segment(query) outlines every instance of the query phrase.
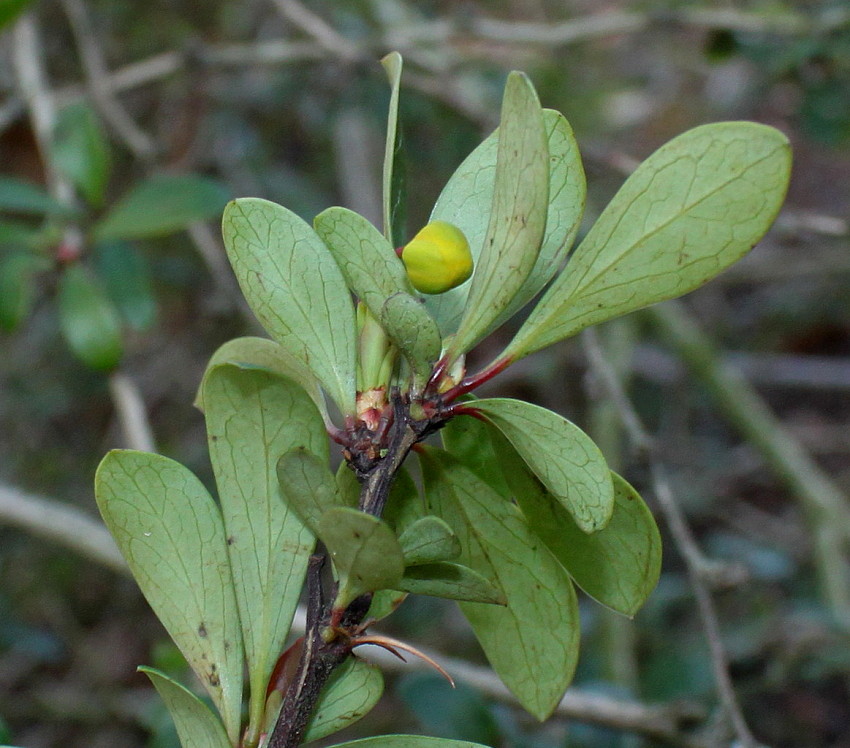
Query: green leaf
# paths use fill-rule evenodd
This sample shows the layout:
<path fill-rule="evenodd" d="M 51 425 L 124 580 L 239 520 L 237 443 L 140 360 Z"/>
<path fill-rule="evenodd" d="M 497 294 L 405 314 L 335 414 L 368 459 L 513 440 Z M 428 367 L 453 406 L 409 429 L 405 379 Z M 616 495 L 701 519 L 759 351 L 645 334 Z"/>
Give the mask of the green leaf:
<path fill-rule="evenodd" d="M 362 593 L 388 588 L 394 588 L 404 571 L 403 554 L 397 539 L 389 525 L 377 518 L 356 509 L 345 507 L 335 507 L 325 512 L 320 522 L 318 535 L 327 547 L 339 577 L 339 590 L 335 607 L 344 608 Z"/>
<path fill-rule="evenodd" d="M 3 220 L 0 223 L 0 247 L 6 247 L 19 250 L 26 249 L 35 249 L 43 245 L 44 234 L 41 230 L 35 229 L 28 224 L 19 221 Z"/>
<path fill-rule="evenodd" d="M 383 512 L 382 518 L 395 530 L 397 535 L 401 535 L 414 523 L 425 515 L 425 504 L 417 486 L 407 469 L 403 465 L 397 472 L 391 488 L 388 500 Z"/>
<path fill-rule="evenodd" d="M 408 567 L 397 585 L 401 590 L 409 593 L 480 603 L 506 605 L 505 594 L 492 582 L 474 570 L 461 564 L 442 562 L 437 562 Z"/>
<path fill-rule="evenodd" d="M 620 189 L 570 259 L 569 264 L 535 308 L 504 354 L 514 360 L 577 333 L 580 329 L 695 289 L 746 254 L 764 235 L 780 209 L 787 187 L 791 162 L 790 146 L 785 136 L 771 127 L 749 122 L 723 122 L 697 127 L 668 142 L 641 164 Z"/>
<path fill-rule="evenodd" d="M 210 369 L 203 386 L 209 450 L 218 488 L 235 588 L 242 624 L 251 690 L 250 724 L 260 726 L 267 684 L 278 655 L 282 651 L 300 593 L 314 538 L 299 518 L 282 499 L 276 465 L 283 454 L 300 447 L 328 459 L 328 442 L 322 418 L 306 392 L 291 380 L 268 371 L 223 365 Z"/>
<path fill-rule="evenodd" d="M 151 327 L 156 319 L 157 308 L 150 268 L 146 258 L 134 245 L 125 242 L 112 241 L 99 243 L 94 246 L 93 259 L 96 271 L 103 284 L 106 291 L 129 326 L 138 331 L 143 331 Z"/>
<path fill-rule="evenodd" d="M 413 735 L 388 735 L 351 741 L 334 745 L 330 748 L 488 748 L 476 743 L 464 741 Z"/>
<path fill-rule="evenodd" d="M 336 479 L 327 466 L 327 458 L 322 460 L 303 448 L 297 448 L 284 454 L 278 463 L 278 477 L 283 498 L 286 503 L 314 533 L 318 532 L 319 524 L 324 512 L 332 508 L 346 505 L 337 487 Z M 356 501 L 350 506 L 356 507 Z"/>
<path fill-rule="evenodd" d="M 551 714 L 572 678 L 578 655 L 579 623 L 576 596 L 568 574 L 531 530 L 517 508 L 499 495 L 471 471 L 442 450 L 430 448 L 420 454 L 429 510 L 445 519 L 461 540 L 463 551 L 460 561 L 502 588 L 508 607 L 464 602 L 460 607 L 468 619 L 488 659 L 502 680 L 528 711 L 541 720 Z"/>
<path fill-rule="evenodd" d="M 598 447 L 582 430 L 563 417 L 545 408 L 518 400 L 498 398 L 473 401 L 469 406 L 484 414 L 508 439 L 529 467 L 548 489 L 571 514 L 584 532 L 594 532 L 604 527 L 610 519 L 614 504 L 614 491 L 607 463 Z"/>
<path fill-rule="evenodd" d="M 511 303 L 492 324 L 490 329 L 495 329 L 538 293 L 560 267 L 568 253 L 579 227 L 585 199 L 586 185 L 578 147 L 569 124 L 561 114 L 553 110 L 543 109 L 543 118 L 548 137 L 549 165 L 549 204 L 544 239 L 533 270 Z M 460 228 L 468 239 L 473 256 L 477 260 L 483 246 L 492 204 L 499 142 L 498 128 L 464 160 L 443 190 L 432 212 L 431 220 L 444 220 Z M 467 283 L 446 293 L 427 298 L 425 303 L 437 321 L 444 336 L 455 332 L 466 305 L 471 283 Z"/>
<path fill-rule="evenodd" d="M 421 301 L 414 297 L 404 266 L 389 243 L 365 218 L 345 208 L 331 207 L 314 218 L 314 228 L 333 256 L 340 268 L 350 289 L 361 299 L 375 318 L 380 321 L 387 334 L 409 361 L 419 380 L 424 381 L 430 373 L 431 365 L 439 358 L 441 343 L 438 328 Z"/>
<path fill-rule="evenodd" d="M 504 498 L 510 498 L 512 494 L 506 482 L 496 456 L 491 438 L 492 427 L 476 418 L 466 418 L 454 417 L 440 431 L 441 440 L 446 451 L 461 462 Z M 467 394 L 463 400 L 473 403 L 478 400 Z"/>
<path fill-rule="evenodd" d="M 549 196 L 549 172 L 547 134 L 544 128 L 542 111 L 533 86 L 524 74 L 514 71 L 508 77 L 503 100 L 492 208 L 483 247 L 477 259 L 465 310 L 456 334 L 449 346 L 448 357 L 453 360 L 470 349 L 486 332 L 512 301 L 529 276 L 537 260 L 545 229 Z"/>
<path fill-rule="evenodd" d="M 293 356 L 307 365 L 344 414 L 355 413 L 355 313 L 344 278 L 332 255 L 311 227 L 289 210 L 266 200 L 246 198 L 230 202 L 224 211 L 223 226 L 224 239 L 230 261 L 247 301 L 267 331 Z"/>
<path fill-rule="evenodd" d="M 200 481 L 184 466 L 163 456 L 128 450 L 113 450 L 106 455 L 98 468 L 95 481 L 95 494 L 100 512 L 147 600 L 219 709 L 231 741 L 235 745 L 239 734 L 242 689 L 243 651 L 238 613 L 223 523 L 218 507 Z"/>
<path fill-rule="evenodd" d="M 72 209 L 56 200 L 40 186 L 25 181 L 10 177 L 0 176 L 0 211 L 34 215 L 42 215 L 46 214 L 65 215 L 73 213 Z"/>
<path fill-rule="evenodd" d="M 321 693 L 318 703 L 307 725 L 303 742 L 317 740 L 340 730 L 356 722 L 368 713 L 375 706 L 383 692 L 384 682 L 380 669 L 356 657 L 352 656 L 336 670 Z"/>
<path fill-rule="evenodd" d="M 209 219 L 220 214 L 228 198 L 228 192 L 219 182 L 193 174 L 177 175 L 162 174 L 150 177 L 133 187 L 93 228 L 93 236 L 98 241 L 117 239 L 140 239 L 160 237 L 183 230 L 191 223 Z"/>
<path fill-rule="evenodd" d="M 380 60 L 390 81 L 391 93 L 389 107 L 382 184 L 382 195 L 384 230 L 385 237 L 396 246 L 400 246 L 404 243 L 405 231 L 404 221 L 405 213 L 405 175 L 401 159 L 403 154 L 401 129 L 398 120 L 398 111 L 400 84 L 403 62 L 399 52 L 392 52 Z"/>
<path fill-rule="evenodd" d="M 220 719 L 201 700 L 185 687 L 163 673 L 151 668 L 142 666 L 137 669 L 148 677 L 165 703 L 176 727 L 182 748 L 232 748 Z"/>
<path fill-rule="evenodd" d="M 78 359 L 93 369 L 107 371 L 116 367 L 124 353 L 120 320 L 116 309 L 100 287 L 82 265 L 74 264 L 67 267 L 60 277 L 58 287 L 58 300 L 61 331 L 71 350 Z"/>
<path fill-rule="evenodd" d="M 210 359 L 193 405 L 204 411 L 203 392 L 203 382 L 211 370 L 222 364 L 230 364 L 246 369 L 262 369 L 291 379 L 305 390 L 325 418 L 327 414 L 325 402 L 314 376 L 303 361 L 293 356 L 279 344 L 269 339 L 248 336 L 230 340 L 219 347 Z"/>
<path fill-rule="evenodd" d="M 32 0 L 0 0 L 0 30 L 7 26 L 12 22 L 25 10 L 27 6 L 31 4 Z"/>
<path fill-rule="evenodd" d="M 636 491 L 618 475 L 612 474 L 615 496 L 615 505 L 612 518 L 604 529 L 590 535 L 583 532 L 560 504 L 529 471 L 516 451 L 504 438 L 495 438 L 499 463 L 529 524 L 584 591 L 599 602 L 627 616 L 633 616 L 656 586 L 660 572 L 662 546 L 659 532 L 651 512 Z"/>
<path fill-rule="evenodd" d="M 36 274 L 49 268 L 50 264 L 45 257 L 30 253 L 16 252 L 0 257 L 0 330 L 13 331 L 26 317 L 31 309 L 35 294 L 35 278 Z"/>
<path fill-rule="evenodd" d="M 412 371 L 414 389 L 419 392 L 428 380 L 434 364 L 440 356 L 442 343 L 439 331 L 436 324 L 420 300 L 404 293 L 398 293 L 387 299 L 381 311 L 380 321 L 388 336 L 405 357 Z"/>
<path fill-rule="evenodd" d="M 398 539 L 403 551 L 405 566 L 412 566 L 450 560 L 458 557 L 461 552 L 460 542 L 449 526 L 440 517 L 426 516 L 418 519 L 411 524 L 399 535 Z"/>
<path fill-rule="evenodd" d="M 100 208 L 103 204 L 112 167 L 110 149 L 106 134 L 94 110 L 86 104 L 78 103 L 64 108 L 59 112 L 53 133 L 52 154 L 54 164 L 77 189 L 90 205 Z"/>

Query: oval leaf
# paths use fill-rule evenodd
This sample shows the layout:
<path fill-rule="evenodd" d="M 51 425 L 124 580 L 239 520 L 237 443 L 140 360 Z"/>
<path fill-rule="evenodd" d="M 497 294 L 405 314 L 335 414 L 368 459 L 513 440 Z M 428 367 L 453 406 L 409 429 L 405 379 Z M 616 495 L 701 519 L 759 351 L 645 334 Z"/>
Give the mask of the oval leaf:
<path fill-rule="evenodd" d="M 508 77 L 503 100 L 493 199 L 487 232 L 473 275 L 466 307 L 457 332 L 449 347 L 448 358 L 452 360 L 469 350 L 483 335 L 512 301 L 529 276 L 537 260 L 545 228 L 549 195 L 549 171 L 547 137 L 543 124 L 542 111 L 533 86 L 524 74 L 514 71 Z"/>
<path fill-rule="evenodd" d="M 139 239 L 163 236 L 183 230 L 191 223 L 209 219 L 220 214 L 228 198 L 227 190 L 218 182 L 198 175 L 187 174 L 183 175 L 154 175 L 132 188 L 93 228 L 93 237 L 99 241 L 114 239 Z"/>
<path fill-rule="evenodd" d="M 59 215 L 67 215 L 73 213 L 73 209 L 56 200 L 40 186 L 29 182 L 10 177 L 0 176 L 0 211 L 36 215 L 52 214 Z"/>
<path fill-rule="evenodd" d="M 398 585 L 399 589 L 408 593 L 431 596 L 461 601 L 505 605 L 506 601 L 504 593 L 491 581 L 469 567 L 453 563 L 438 562 L 408 567 Z"/>
<path fill-rule="evenodd" d="M 303 742 L 308 742 L 319 739 L 338 731 L 356 722 L 371 711 L 382 695 L 384 686 L 383 676 L 379 668 L 353 656 L 336 670 L 322 691 L 315 709 L 306 727 Z"/>
<path fill-rule="evenodd" d="M 241 617 L 250 684 L 250 718 L 252 726 L 260 725 L 269 677 L 287 636 L 300 593 L 314 539 L 301 520 L 282 499 L 277 476 L 277 463 L 281 456 L 294 448 L 304 448 L 327 459 L 328 442 L 322 418 L 306 392 L 291 380 L 268 371 L 223 365 L 210 369 L 203 386 L 208 443 L 221 506 L 238 606 Z"/>
<path fill-rule="evenodd" d="M 398 539 L 403 551 L 405 566 L 412 566 L 450 560 L 458 557 L 461 552 L 460 542 L 449 526 L 442 519 L 432 516 L 425 516 L 413 522 L 400 534 Z"/>
<path fill-rule="evenodd" d="M 82 196 L 93 206 L 100 207 L 103 203 L 111 169 L 111 155 L 108 140 L 97 116 L 90 106 L 80 103 L 66 107 L 59 112 L 53 133 L 52 154 L 53 162 L 58 170 L 77 188 Z"/>
<path fill-rule="evenodd" d="M 393 588 L 403 574 L 404 568 L 402 550 L 392 529 L 382 520 L 356 509 L 345 507 L 336 507 L 325 512 L 320 522 L 318 535 L 327 547 L 339 576 L 339 590 L 335 606 L 343 608 L 362 593 L 388 588 Z"/>
<path fill-rule="evenodd" d="M 418 391 L 427 382 L 434 364 L 440 356 L 442 342 L 437 325 L 420 300 L 404 293 L 398 293 L 387 299 L 381 311 L 379 319 L 388 336 L 406 358 L 413 374 L 413 388 Z"/>
<path fill-rule="evenodd" d="M 163 673 L 148 667 L 138 667 L 139 671 L 144 673 L 150 680 L 163 700 L 174 722 L 182 748 L 232 748 L 220 719 L 209 708 L 189 690 Z"/>
<path fill-rule="evenodd" d="M 548 290 L 504 353 L 514 360 L 572 335 L 586 327 L 697 288 L 746 254 L 761 238 L 775 218 L 784 199 L 790 173 L 791 155 L 787 138 L 774 128 L 750 122 L 725 122 L 693 128 L 663 146 L 640 165 L 619 190 L 575 252 L 566 269 Z"/>
<path fill-rule="evenodd" d="M 548 137 L 549 165 L 549 203 L 544 238 L 533 270 L 510 304 L 490 327 L 494 329 L 530 301 L 557 272 L 567 255 L 580 225 L 586 194 L 586 184 L 579 152 L 572 130 L 563 115 L 553 110 L 543 109 L 543 118 Z M 473 256 L 477 260 L 483 245 L 492 203 L 499 134 L 498 128 L 464 160 L 444 188 L 432 212 L 431 219 L 446 221 L 461 228 L 469 241 Z M 425 299 L 427 307 L 437 321 L 444 336 L 455 332 L 465 307 L 471 283 L 467 283 L 446 293 Z"/>
<path fill-rule="evenodd" d="M 84 267 L 77 263 L 66 268 L 59 280 L 58 297 L 61 330 L 66 341 L 75 356 L 88 366 L 97 370 L 112 370 L 119 362 L 123 352 L 123 345 L 120 320 L 116 309 Z"/>
<path fill-rule="evenodd" d="M 634 616 L 659 581 L 662 548 L 660 534 L 651 512 L 636 491 L 620 476 L 612 474 L 615 502 L 612 518 L 604 529 L 589 535 L 583 532 L 560 504 L 530 472 L 514 448 L 500 435 L 494 434 L 499 463 L 529 524 L 584 591 L 599 602 L 627 616 Z"/>
<path fill-rule="evenodd" d="M 484 399 L 472 402 L 468 406 L 485 415 L 508 439 L 532 471 L 571 514 L 584 532 L 594 532 L 604 527 L 610 519 L 614 504 L 614 491 L 607 463 L 598 447 L 582 430 L 563 417 L 545 408 L 521 401 L 509 399 Z"/>
<path fill-rule="evenodd" d="M 402 145 L 402 134 L 398 119 L 399 92 L 403 63 L 401 55 L 397 52 L 391 52 L 382 59 L 381 63 L 388 77 L 391 90 L 388 117 L 385 152 L 382 175 L 382 200 L 385 237 L 396 246 L 401 246 L 404 242 L 405 228 L 404 224 L 405 210 L 405 174 L 401 160 L 403 152 Z"/>
<path fill-rule="evenodd" d="M 247 369 L 262 369 L 290 379 L 304 389 L 322 414 L 323 418 L 327 420 L 326 406 L 317 382 L 304 362 L 288 353 L 286 349 L 274 341 L 264 338 L 248 336 L 230 340 L 219 347 L 210 359 L 193 405 L 204 411 L 203 394 L 204 380 L 212 369 L 223 364 L 229 364 Z"/>
<path fill-rule="evenodd" d="M 338 489 L 336 479 L 327 466 L 327 458 L 321 460 L 313 453 L 303 448 L 297 448 L 284 454 L 278 463 L 278 478 L 283 499 L 314 533 L 318 533 L 319 524 L 324 513 L 331 508 L 348 505 L 356 508 L 356 500 L 351 505 L 346 502 Z"/>
<path fill-rule="evenodd" d="M 576 595 L 568 574 L 530 529 L 518 510 L 469 470 L 443 451 L 431 448 L 420 454 L 429 510 L 443 518 L 460 538 L 463 551 L 460 561 L 500 587 L 507 602 L 506 607 L 476 603 L 462 603 L 461 607 L 493 667 L 524 708 L 541 720 L 549 716 L 561 698 L 572 677 L 578 657 L 579 623 Z"/>
<path fill-rule="evenodd" d="M 150 266 L 145 256 L 134 245 L 124 242 L 112 241 L 95 244 L 93 255 L 95 267 L 107 293 L 129 326 L 138 331 L 143 331 L 152 326 L 156 318 L 157 306 L 154 294 Z"/>
<path fill-rule="evenodd" d="M 35 274 L 49 268 L 50 264 L 44 257 L 30 253 L 16 252 L 0 258 L 0 330 L 12 331 L 25 319 L 31 309 L 35 294 Z"/>
<path fill-rule="evenodd" d="M 200 481 L 187 468 L 163 456 L 129 450 L 113 450 L 107 454 L 98 468 L 95 481 L 95 494 L 100 512 L 147 600 L 218 707 L 232 743 L 236 743 L 240 724 L 243 653 L 238 613 L 223 523 L 218 507 Z"/>
<path fill-rule="evenodd" d="M 348 289 L 341 272 L 329 251 L 310 226 L 286 208 L 262 199 L 246 198 L 230 202 L 224 211 L 223 234 L 229 258 L 247 301 L 269 334 L 291 354 L 308 366 L 345 415 L 355 412 L 355 316 Z"/>

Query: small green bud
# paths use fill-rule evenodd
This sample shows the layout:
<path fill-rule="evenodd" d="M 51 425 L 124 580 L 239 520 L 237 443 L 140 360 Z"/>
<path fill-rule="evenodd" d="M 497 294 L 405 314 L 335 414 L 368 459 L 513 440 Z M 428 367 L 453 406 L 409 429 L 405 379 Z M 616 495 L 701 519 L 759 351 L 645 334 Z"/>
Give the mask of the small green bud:
<path fill-rule="evenodd" d="M 422 228 L 410 242 L 403 248 L 401 256 L 412 284 L 418 291 L 428 294 L 438 294 L 449 290 L 463 283 L 471 276 L 473 269 L 473 260 L 467 239 L 457 227 L 442 221 L 434 221 Z"/>

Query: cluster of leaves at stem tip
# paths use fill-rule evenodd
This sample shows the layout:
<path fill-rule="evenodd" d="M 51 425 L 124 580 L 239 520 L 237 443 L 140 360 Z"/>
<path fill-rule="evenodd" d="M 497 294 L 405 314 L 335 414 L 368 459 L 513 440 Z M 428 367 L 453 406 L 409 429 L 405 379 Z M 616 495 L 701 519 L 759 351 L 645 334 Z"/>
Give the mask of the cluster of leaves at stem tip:
<path fill-rule="evenodd" d="M 790 145 L 776 129 L 748 122 L 721 122 L 691 129 L 660 148 L 630 176 L 574 250 L 585 201 L 585 176 L 571 128 L 561 113 L 542 108 L 527 76 L 513 71 L 506 80 L 499 127 L 463 161 L 438 198 L 428 226 L 403 248 L 401 180 L 395 165 L 399 149 L 397 118 L 401 58 L 394 53 L 383 60 L 392 88 L 383 182 L 384 232 L 344 207 L 329 207 L 309 224 L 283 206 L 258 198 L 235 199 L 224 209 L 223 230 L 227 252 L 244 294 L 271 339 L 245 337 L 228 342 L 213 355 L 196 399 L 205 415 L 219 501 L 186 468 L 166 457 L 132 451 L 109 452 L 98 470 L 95 489 L 101 511 L 149 601 L 206 689 L 216 712 L 164 673 L 145 669 L 171 711 L 185 748 L 295 744 L 324 736 L 360 718 L 377 702 L 384 684 L 379 670 L 351 653 L 360 644 L 400 645 L 365 629 L 395 609 L 411 592 L 456 600 L 494 669 L 523 706 L 539 720 L 550 715 L 572 679 L 580 640 L 575 585 L 603 605 L 631 617 L 658 581 L 660 535 L 639 493 L 609 469 L 594 441 L 565 417 L 535 405 L 507 398 L 473 399 L 474 388 L 523 357 L 605 320 L 694 289 L 747 253 L 766 231 L 780 208 L 789 178 Z M 546 289 L 506 349 L 480 371 L 466 372 L 466 352 Z M 309 584 L 308 635 L 284 651 L 307 569 L 323 555 L 332 561 Z M 436 739 L 394 735 L 362 741 L 365 746 L 425 747 Z M 331 440 L 341 445 L 344 460 L 335 475 L 329 465 Z"/>
<path fill-rule="evenodd" d="M 196 222 L 218 215 L 229 197 L 222 184 L 197 174 L 156 174 L 135 182 L 115 203 L 107 204 L 112 173 L 112 155 L 110 144 L 95 112 L 84 102 L 61 109 L 51 135 L 47 156 L 53 171 L 73 189 L 59 199 L 38 185 L 9 176 L 0 176 L 0 331 L 13 332 L 27 320 L 42 296 L 54 291 L 60 330 L 69 349 L 81 363 L 97 371 L 114 371 L 122 359 L 126 332 L 146 332 L 155 324 L 157 309 L 151 263 L 138 242 L 168 236 Z"/>

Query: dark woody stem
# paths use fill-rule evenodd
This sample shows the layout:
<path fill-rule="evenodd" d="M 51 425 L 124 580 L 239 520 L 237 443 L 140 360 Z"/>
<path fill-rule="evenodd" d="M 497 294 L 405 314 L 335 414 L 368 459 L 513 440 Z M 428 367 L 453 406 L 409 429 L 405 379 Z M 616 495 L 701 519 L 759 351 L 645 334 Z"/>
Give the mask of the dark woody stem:
<path fill-rule="evenodd" d="M 351 603 L 335 624 L 340 611 L 332 611 L 334 594 L 324 595 L 322 572 L 327 556 L 323 551 L 310 557 L 307 575 L 308 600 L 306 632 L 298 668 L 284 695 L 282 707 L 267 744 L 268 748 L 295 748 L 302 742 L 309 719 L 315 709 L 321 692 L 334 670 L 344 662 L 351 652 L 351 639 L 367 614 L 371 601 L 371 594 L 363 595 Z M 380 517 L 385 507 L 394 478 L 412 447 L 444 422 L 442 415 L 422 421 L 412 419 L 409 412 L 409 403 L 395 391 L 392 400 L 392 420 L 381 440 L 378 459 L 359 463 L 352 461 L 361 484 L 359 506 L 362 511 Z"/>

